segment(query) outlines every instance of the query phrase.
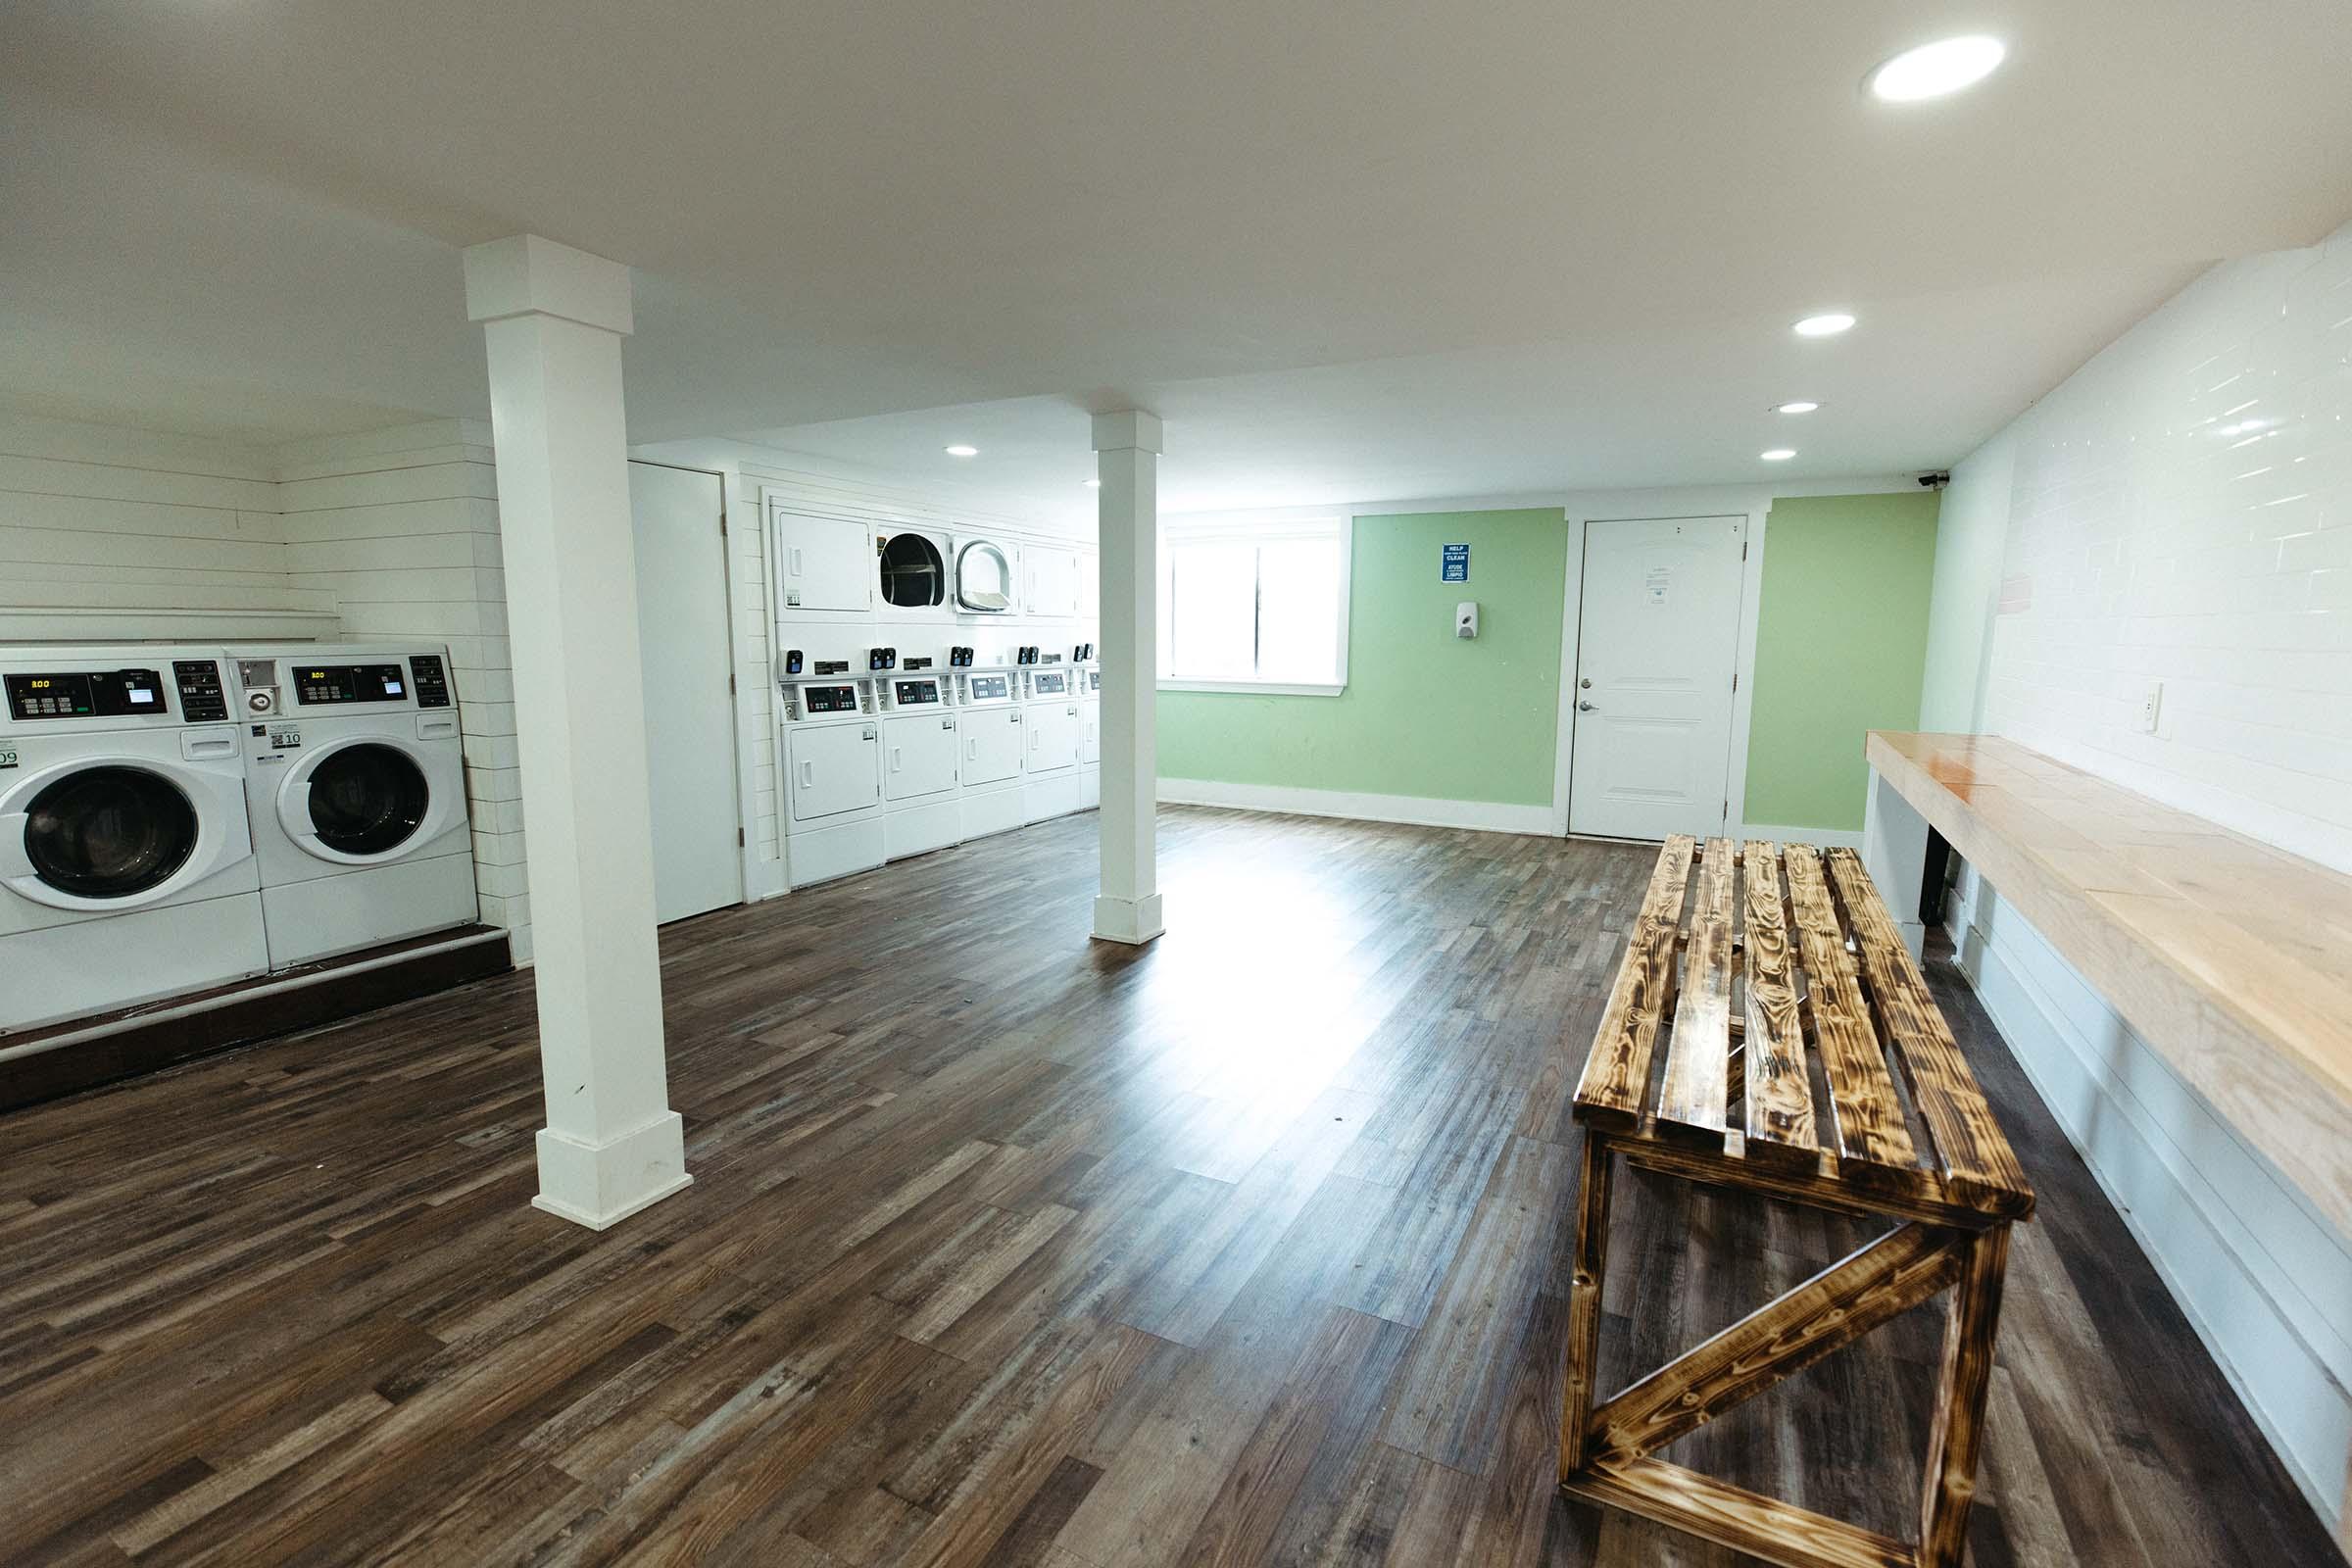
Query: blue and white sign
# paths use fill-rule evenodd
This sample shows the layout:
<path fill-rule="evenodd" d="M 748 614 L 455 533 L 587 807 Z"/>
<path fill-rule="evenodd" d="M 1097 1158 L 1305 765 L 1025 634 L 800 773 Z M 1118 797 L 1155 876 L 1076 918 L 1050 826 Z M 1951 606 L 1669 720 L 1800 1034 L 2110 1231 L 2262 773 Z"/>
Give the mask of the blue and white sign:
<path fill-rule="evenodd" d="M 1442 546 L 1442 564 L 1441 581 L 1447 583 L 1465 583 L 1469 581 L 1470 560 L 1470 545 L 1466 543 L 1446 543 Z"/>

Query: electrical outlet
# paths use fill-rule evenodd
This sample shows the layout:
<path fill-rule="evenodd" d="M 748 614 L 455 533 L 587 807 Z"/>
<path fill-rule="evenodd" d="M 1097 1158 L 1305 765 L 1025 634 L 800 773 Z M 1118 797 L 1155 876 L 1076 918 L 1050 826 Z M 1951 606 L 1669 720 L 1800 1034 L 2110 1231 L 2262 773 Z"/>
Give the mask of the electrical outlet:
<path fill-rule="evenodd" d="M 2138 714 L 2138 728 L 2141 733 L 2153 735 L 2158 732 L 2161 709 L 2163 686 L 2161 682 L 2152 682 L 2146 689 L 2141 702 Z"/>

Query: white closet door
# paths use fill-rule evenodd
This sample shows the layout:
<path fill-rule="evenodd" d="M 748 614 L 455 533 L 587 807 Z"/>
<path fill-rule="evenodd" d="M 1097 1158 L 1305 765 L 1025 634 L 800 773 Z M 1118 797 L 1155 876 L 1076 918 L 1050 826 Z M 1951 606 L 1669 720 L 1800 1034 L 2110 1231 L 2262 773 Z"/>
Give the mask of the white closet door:
<path fill-rule="evenodd" d="M 629 466 L 637 565 L 639 621 L 658 920 L 665 922 L 740 902 L 743 896 L 731 664 L 723 482 L 716 474 L 633 462 Z"/>

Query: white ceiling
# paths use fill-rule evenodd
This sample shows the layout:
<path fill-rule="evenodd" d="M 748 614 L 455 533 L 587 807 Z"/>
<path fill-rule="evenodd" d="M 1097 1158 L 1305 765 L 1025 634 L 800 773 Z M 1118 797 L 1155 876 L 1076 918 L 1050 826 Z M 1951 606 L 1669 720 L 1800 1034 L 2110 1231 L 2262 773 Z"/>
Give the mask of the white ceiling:
<path fill-rule="evenodd" d="M 938 447 L 960 436 L 985 452 L 953 475 L 1017 507 L 1063 509 L 1086 471 L 1084 410 L 1136 399 L 1168 416 L 1172 505 L 1269 505 L 1580 486 L 1753 480 L 1761 446 L 1798 447 L 1779 477 L 1886 472 L 1948 464 L 2214 258 L 2312 241 L 2352 214 L 2352 36 L 2337 0 L 2229 7 L 2152 0 L 1642 4 L 1124 4 L 1091 0 L 780 7 L 771 0 L 413 0 L 372 8 L 262 0 L 19 0 L 0 60 L 0 396 L 28 411 L 264 441 L 486 409 L 477 335 L 465 323 L 455 246 L 528 229 L 636 265 L 640 310 L 627 363 L 633 438 L 739 434 L 926 483 L 949 477 Z M 1865 71 L 1903 45 L 1974 28 L 2009 38 L 2010 65 L 1962 98 L 1894 110 L 1859 92 Z M 1799 344 L 1787 322 L 1832 305 L 1863 318 L 1846 338 Z M 1763 410 L 1800 395 L 1828 406 L 1798 421 Z"/>

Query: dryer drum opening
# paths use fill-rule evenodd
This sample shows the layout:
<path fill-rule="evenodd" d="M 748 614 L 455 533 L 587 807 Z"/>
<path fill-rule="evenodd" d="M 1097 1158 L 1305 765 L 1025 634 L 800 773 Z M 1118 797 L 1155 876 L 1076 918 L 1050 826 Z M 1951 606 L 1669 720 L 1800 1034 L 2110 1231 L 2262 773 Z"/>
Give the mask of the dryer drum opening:
<path fill-rule="evenodd" d="M 42 789 L 32 800 L 25 818 L 24 851 L 38 878 L 56 890 L 81 898 L 127 898 L 156 888 L 175 874 L 192 856 L 200 832 L 196 811 L 185 794 L 168 778 L 143 768 L 104 764 L 76 771 Z"/>
<path fill-rule="evenodd" d="M 310 776 L 309 808 L 313 825 L 324 847 L 350 856 L 379 855 L 395 849 L 412 838 L 426 815 L 431 796 L 424 774 L 408 755 L 386 744 L 360 743 L 339 750 L 320 760 Z"/>

